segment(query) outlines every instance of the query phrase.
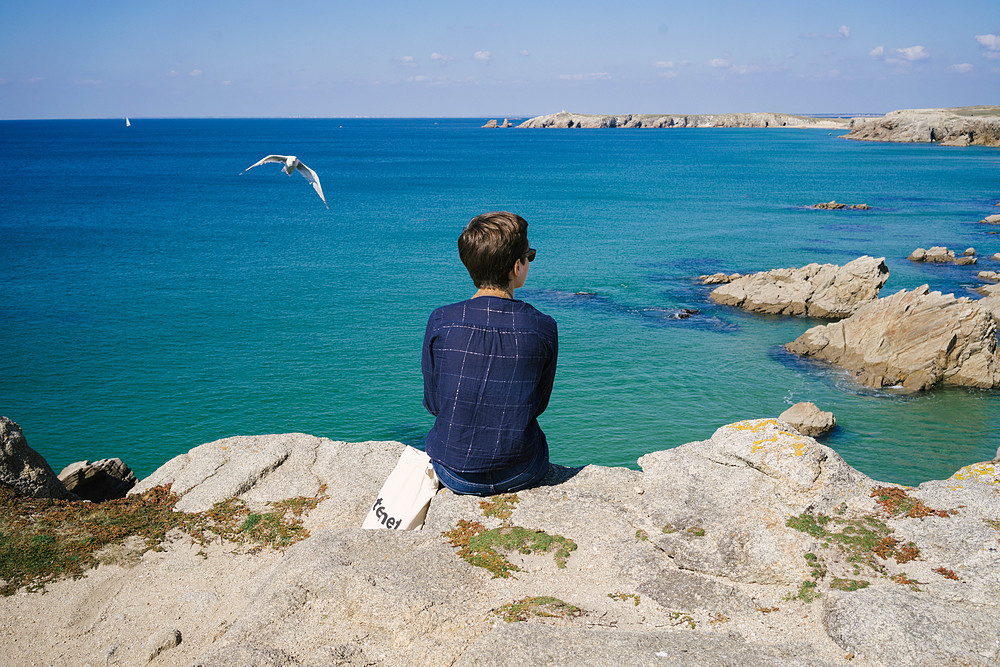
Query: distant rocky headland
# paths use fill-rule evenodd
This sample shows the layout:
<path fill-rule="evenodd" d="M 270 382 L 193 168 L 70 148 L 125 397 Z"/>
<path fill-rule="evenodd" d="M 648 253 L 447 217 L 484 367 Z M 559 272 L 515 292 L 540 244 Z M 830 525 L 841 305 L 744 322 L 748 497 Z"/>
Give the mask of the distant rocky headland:
<path fill-rule="evenodd" d="M 566 111 L 531 118 L 519 124 L 517 128 L 805 128 L 849 130 L 845 138 L 865 141 L 938 143 L 950 146 L 967 146 L 971 145 L 1000 146 L 1000 106 L 976 106 L 932 109 L 897 110 L 880 117 L 824 118 L 769 112 L 749 113 L 697 114 L 633 114 L 605 115 L 579 114 Z M 513 125 L 506 120 L 499 126 L 494 119 L 483 127 L 509 127 Z"/>
<path fill-rule="evenodd" d="M 845 138 L 866 141 L 939 143 L 950 146 L 967 146 L 971 145 L 1000 146 L 1000 106 L 972 106 L 951 108 L 900 110 L 891 112 L 880 118 L 855 118 L 850 121 L 850 131 Z"/>
<path fill-rule="evenodd" d="M 798 128 L 848 129 L 849 120 L 837 118 L 817 118 L 779 113 L 669 114 L 592 115 L 571 113 L 564 110 L 558 113 L 530 118 L 515 127 L 522 128 L 766 128 L 773 127 Z"/>

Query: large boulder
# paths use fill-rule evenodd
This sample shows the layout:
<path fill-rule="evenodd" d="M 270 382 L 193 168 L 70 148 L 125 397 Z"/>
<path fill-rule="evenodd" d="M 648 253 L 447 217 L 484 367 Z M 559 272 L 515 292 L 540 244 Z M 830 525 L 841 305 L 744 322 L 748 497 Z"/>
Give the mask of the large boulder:
<path fill-rule="evenodd" d="M 19 495 L 38 498 L 51 498 L 64 499 L 71 496 L 44 458 L 34 450 L 28 446 L 20 426 L 6 417 L 0 417 L 0 485 L 10 486 Z"/>
<path fill-rule="evenodd" d="M 97 502 L 124 497 L 129 490 L 136 484 L 137 480 L 131 469 L 119 458 L 107 458 L 95 462 L 85 461 L 76 462 L 63 469 L 58 476 L 68 490 L 82 499 Z"/>
<path fill-rule="evenodd" d="M 812 263 L 800 268 L 778 269 L 751 274 L 736 279 L 713 290 L 709 297 L 717 303 L 739 307 L 753 312 L 828 318 L 846 317 L 863 305 L 876 299 L 889 274 L 883 258 L 863 256 L 842 266 Z"/>
<path fill-rule="evenodd" d="M 832 431 L 836 425 L 836 421 L 833 412 L 821 411 L 813 402 L 799 402 L 787 409 L 779 415 L 779 419 L 791 425 L 802 434 L 811 437 L 817 437 L 825 435 Z"/>
<path fill-rule="evenodd" d="M 851 317 L 835 323 L 813 327 L 785 346 L 792 353 L 828 361 L 854 372 L 859 382 L 872 387 L 900 386 L 910 390 L 925 390 L 939 383 L 984 388 L 1000 387 L 1000 355 L 998 351 L 995 323 L 990 313 L 975 301 L 930 291 L 927 284 L 910 291 L 905 290 L 863 306 Z"/>

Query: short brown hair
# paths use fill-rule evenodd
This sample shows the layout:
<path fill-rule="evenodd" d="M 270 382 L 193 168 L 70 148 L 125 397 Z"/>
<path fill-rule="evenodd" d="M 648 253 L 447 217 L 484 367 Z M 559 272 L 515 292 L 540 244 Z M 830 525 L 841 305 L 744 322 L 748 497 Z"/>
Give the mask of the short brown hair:
<path fill-rule="evenodd" d="M 529 249 L 527 234 L 528 223 L 520 216 L 506 211 L 487 213 L 477 216 L 470 221 L 458 239 L 458 245 L 460 257 L 477 288 L 507 288 L 510 282 L 510 272 L 516 262 L 522 259 L 527 253 Z"/>

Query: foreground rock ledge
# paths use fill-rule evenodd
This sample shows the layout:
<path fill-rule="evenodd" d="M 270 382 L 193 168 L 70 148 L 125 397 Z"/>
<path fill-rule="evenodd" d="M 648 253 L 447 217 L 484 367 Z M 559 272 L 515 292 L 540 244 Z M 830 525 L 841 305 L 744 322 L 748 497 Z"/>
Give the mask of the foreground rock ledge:
<path fill-rule="evenodd" d="M 876 299 L 889 274 L 883 258 L 875 258 L 865 255 L 843 265 L 812 263 L 800 268 L 776 269 L 738 277 L 712 291 L 709 298 L 718 303 L 742 308 L 751 312 L 830 318 L 846 317 L 865 304 Z"/>
<path fill-rule="evenodd" d="M 1000 523 L 1000 474 L 996 461 L 967 466 L 948 479 L 905 490 L 911 499 L 943 513 L 914 518 L 882 514 L 870 492 L 878 483 L 850 467 L 833 451 L 772 418 L 722 426 L 710 439 L 641 457 L 641 471 L 595 466 L 573 469 L 553 465 L 542 487 L 521 492 L 509 523 L 571 538 L 578 546 L 561 569 L 550 555 L 509 554 L 517 578 L 497 578 L 461 559 L 441 535 L 465 518 L 496 528 L 501 519 L 484 517 L 479 499 L 440 491 L 432 502 L 424 531 L 361 531 L 358 526 L 404 446 L 389 442 L 344 443 L 298 434 L 230 438 L 203 445 L 169 462 L 134 490 L 171 481 L 189 510 L 235 495 L 253 505 L 325 489 L 328 496 L 306 518 L 311 537 L 283 552 L 246 553 L 216 542 L 205 547 L 178 536 L 161 552 L 147 552 L 136 567 L 103 566 L 80 580 L 50 584 L 47 593 L 0 598 L 0 651 L 11 664 L 146 664 L 151 639 L 174 632 L 184 640 L 157 655 L 155 665 L 453 665 L 574 664 L 843 665 L 850 655 L 852 665 L 991 664 L 1000 659 L 995 629 L 1000 626 Z M 919 547 L 919 557 L 904 564 L 872 556 L 882 573 L 862 563 L 858 570 L 820 537 L 789 527 L 788 521 L 830 516 L 828 526 L 876 515 L 899 544 Z M 583 610 L 578 616 L 533 618 L 525 623 L 502 623 L 491 610 L 529 596 L 553 596 Z M 870 585 L 862 590 L 838 590 L 830 584 L 865 579 Z M 821 595 L 805 603 L 809 590 Z"/>
<path fill-rule="evenodd" d="M 997 343 L 996 324 L 989 309 L 972 300 L 930 291 L 926 284 L 911 291 L 905 290 L 863 306 L 853 316 L 835 323 L 813 327 L 785 346 L 789 352 L 828 361 L 854 372 L 859 382 L 872 387 L 900 386 L 908 390 L 926 390 L 939 383 L 980 388 L 1000 387 L 1000 354 Z"/>

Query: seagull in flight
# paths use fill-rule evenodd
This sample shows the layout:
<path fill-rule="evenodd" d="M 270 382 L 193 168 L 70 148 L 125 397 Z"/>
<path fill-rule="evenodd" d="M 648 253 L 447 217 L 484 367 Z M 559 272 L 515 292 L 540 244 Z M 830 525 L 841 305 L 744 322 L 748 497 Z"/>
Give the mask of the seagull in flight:
<path fill-rule="evenodd" d="M 273 155 L 269 155 L 249 167 L 240 174 L 241 175 L 253 168 L 266 163 L 279 163 L 283 164 L 283 172 L 289 175 L 296 170 L 300 172 L 303 176 L 312 186 L 323 201 L 325 206 L 329 208 L 326 202 L 322 189 L 319 178 L 315 171 L 304 164 L 295 156 Z"/>

